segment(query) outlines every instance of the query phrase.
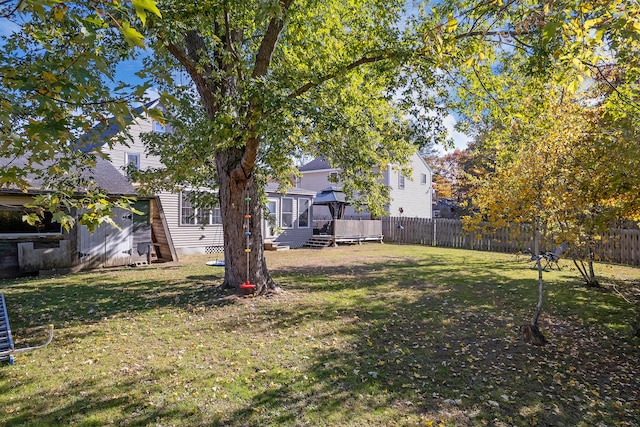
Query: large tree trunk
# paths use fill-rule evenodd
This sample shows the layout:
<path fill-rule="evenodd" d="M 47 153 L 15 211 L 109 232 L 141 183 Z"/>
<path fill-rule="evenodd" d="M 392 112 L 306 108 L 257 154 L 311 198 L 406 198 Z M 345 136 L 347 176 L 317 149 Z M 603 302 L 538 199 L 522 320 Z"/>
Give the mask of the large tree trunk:
<path fill-rule="evenodd" d="M 216 163 L 224 238 L 225 272 L 225 278 L 221 288 L 236 290 L 239 294 L 241 285 L 248 281 L 255 286 L 255 294 L 264 294 L 280 290 L 272 279 L 268 271 L 265 260 L 261 226 L 261 196 L 257 182 L 253 173 L 244 174 L 240 165 L 243 149 L 229 149 L 216 156 Z M 250 252 L 245 251 L 250 248 Z"/>
<path fill-rule="evenodd" d="M 251 96 L 248 101 L 241 96 L 244 71 L 234 45 L 242 40 L 243 32 L 232 30 L 227 8 L 219 10 L 221 19 L 215 26 L 214 31 L 221 42 L 212 47 L 198 30 L 187 30 L 184 35 L 184 49 L 178 44 L 168 42 L 165 47 L 185 68 L 195 84 L 208 117 L 216 121 L 221 112 L 228 113 L 231 104 L 234 117 L 242 131 L 241 136 L 232 136 L 233 140 L 225 141 L 235 144 L 216 154 L 216 167 L 225 246 L 225 277 L 222 287 L 239 291 L 246 282 L 255 285 L 255 294 L 263 294 L 278 290 L 266 267 L 261 227 L 261 196 L 254 174 L 261 139 L 256 127 L 263 114 L 262 101 L 258 95 Z M 286 19 L 286 12 L 294 0 L 280 0 L 278 13 L 270 19 L 255 56 L 255 62 L 250 79 L 258 79 L 267 75 L 273 53 Z M 212 135 L 212 139 L 220 142 L 220 136 Z"/>

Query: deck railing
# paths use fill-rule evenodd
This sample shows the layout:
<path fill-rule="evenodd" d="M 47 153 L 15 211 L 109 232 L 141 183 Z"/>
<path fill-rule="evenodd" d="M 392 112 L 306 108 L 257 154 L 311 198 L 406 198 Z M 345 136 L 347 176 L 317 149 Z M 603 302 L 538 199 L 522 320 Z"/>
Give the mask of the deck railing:
<path fill-rule="evenodd" d="M 314 220 L 314 235 L 325 235 L 334 236 L 338 241 L 345 240 L 382 240 L 383 236 L 382 229 L 382 220 Z"/>

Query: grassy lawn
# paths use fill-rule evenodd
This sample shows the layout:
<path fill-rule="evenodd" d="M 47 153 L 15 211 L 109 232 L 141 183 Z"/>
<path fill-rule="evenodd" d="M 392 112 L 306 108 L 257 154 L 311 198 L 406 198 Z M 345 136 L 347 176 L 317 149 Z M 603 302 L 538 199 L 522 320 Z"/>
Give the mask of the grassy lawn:
<path fill-rule="evenodd" d="M 238 298 L 217 293 L 213 285 L 221 282 L 222 269 L 205 266 L 206 256 L 192 256 L 177 263 L 140 268 L 100 271 L 53 278 L 33 278 L 0 282 L 0 291 L 5 293 L 16 346 L 34 345 L 46 337 L 45 326 L 52 322 L 57 330 L 53 343 L 45 349 L 16 356 L 16 365 L 0 365 L 0 425 L 106 425 L 335 426 L 616 425 L 640 425 L 640 342 L 628 338 L 629 326 L 636 315 L 634 307 L 623 299 L 639 298 L 640 269 L 598 264 L 597 269 L 607 286 L 603 291 L 582 288 L 577 273 L 564 263 L 563 270 L 546 273 L 546 300 L 540 327 L 550 343 L 543 347 L 530 346 L 518 341 L 518 327 L 531 318 L 537 298 L 537 273 L 523 257 L 428 247 L 368 244 L 320 250 L 301 250 L 268 253 L 268 264 L 284 292 L 268 298 Z"/>

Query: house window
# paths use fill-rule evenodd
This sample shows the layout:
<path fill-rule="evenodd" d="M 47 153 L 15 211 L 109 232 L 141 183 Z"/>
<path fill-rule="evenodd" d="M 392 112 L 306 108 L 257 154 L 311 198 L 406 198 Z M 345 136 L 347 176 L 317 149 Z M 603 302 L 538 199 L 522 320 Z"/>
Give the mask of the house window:
<path fill-rule="evenodd" d="M 298 202 L 298 228 L 308 228 L 310 223 L 310 212 L 311 200 L 306 198 L 301 198 Z"/>
<path fill-rule="evenodd" d="M 198 207 L 194 204 L 190 197 L 190 192 L 181 192 L 181 206 L 180 225 L 206 225 L 221 224 L 222 220 L 219 205 L 212 208 L 210 206 Z"/>
<path fill-rule="evenodd" d="M 195 208 L 192 205 L 192 203 L 187 193 L 182 192 L 181 195 L 181 217 L 180 224 L 185 225 L 196 224 Z"/>
<path fill-rule="evenodd" d="M 197 224 L 202 225 L 209 225 L 211 222 L 211 216 L 210 209 L 204 208 L 197 208 L 193 211 L 195 211 L 196 221 Z"/>
<path fill-rule="evenodd" d="M 331 172 L 329 175 L 328 180 L 329 182 L 334 183 L 338 183 L 338 176 L 337 172 Z"/>
<path fill-rule="evenodd" d="M 421 174 L 421 183 L 422 185 L 426 185 L 427 183 L 427 175 L 425 174 Z"/>
<path fill-rule="evenodd" d="M 140 153 L 127 153 L 126 156 L 126 164 L 127 168 L 133 168 L 136 170 L 140 170 Z"/>
<path fill-rule="evenodd" d="M 222 224 L 222 220 L 220 206 L 216 206 L 211 212 L 212 216 L 211 223 L 214 224 Z"/>
<path fill-rule="evenodd" d="M 165 133 L 166 131 L 166 126 L 156 121 L 154 121 L 153 124 L 153 132 L 158 133 Z"/>
<path fill-rule="evenodd" d="M 282 198 L 281 220 L 281 224 L 283 228 L 293 228 L 293 198 Z"/>
<path fill-rule="evenodd" d="M 399 173 L 398 176 L 398 189 L 405 189 L 405 176 L 401 173 Z"/>
<path fill-rule="evenodd" d="M 0 209 L 0 234 L 61 234 L 62 232 L 60 223 L 53 222 L 53 214 L 49 212 L 45 212 L 44 216 L 39 224 L 32 226 L 22 220 L 22 216 L 28 213 L 23 206 L 2 206 Z"/>

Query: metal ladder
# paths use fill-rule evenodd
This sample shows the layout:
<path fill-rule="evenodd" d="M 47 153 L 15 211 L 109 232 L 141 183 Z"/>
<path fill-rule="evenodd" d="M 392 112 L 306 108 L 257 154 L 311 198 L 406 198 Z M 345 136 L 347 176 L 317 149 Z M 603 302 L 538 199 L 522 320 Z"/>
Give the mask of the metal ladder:
<path fill-rule="evenodd" d="M 49 325 L 49 335 L 45 343 L 41 345 L 15 349 L 12 337 L 6 305 L 5 301 L 4 294 L 0 294 L 0 361 L 8 361 L 12 366 L 14 362 L 14 355 L 19 353 L 39 349 L 47 346 L 53 340 L 53 325 Z"/>
<path fill-rule="evenodd" d="M 5 301 L 4 294 L 0 294 L 0 361 L 9 360 L 9 364 L 13 364 L 13 356 L 12 352 L 14 348 L 9 322 Z"/>

